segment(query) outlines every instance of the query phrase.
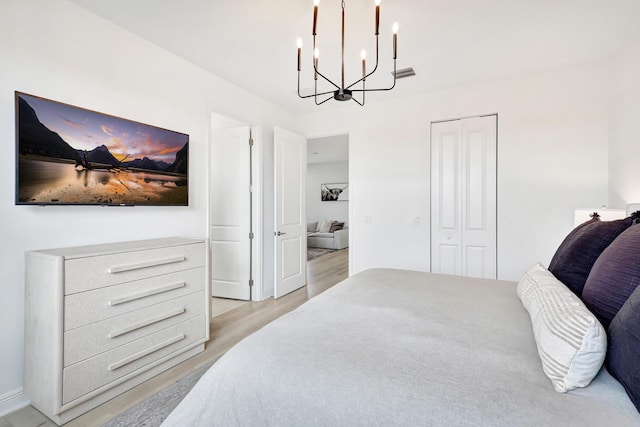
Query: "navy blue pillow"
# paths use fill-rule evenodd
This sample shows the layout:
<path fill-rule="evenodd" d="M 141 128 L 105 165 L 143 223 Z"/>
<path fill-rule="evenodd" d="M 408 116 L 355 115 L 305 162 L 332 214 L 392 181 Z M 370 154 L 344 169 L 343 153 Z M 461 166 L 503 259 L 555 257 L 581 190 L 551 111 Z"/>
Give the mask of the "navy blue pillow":
<path fill-rule="evenodd" d="M 591 220 L 579 225 L 567 235 L 554 255 L 548 269 L 552 274 L 578 296 L 582 295 L 584 285 L 595 262 L 601 254 L 617 236 L 633 224 L 633 217 L 611 221 L 601 221 L 595 215 Z"/>
<path fill-rule="evenodd" d="M 602 253 L 595 263 L 585 283 L 582 295 L 582 299 L 585 304 L 600 321 L 606 329 L 620 309 L 640 283 L 640 225 L 633 225 L 619 235 Z"/>
<path fill-rule="evenodd" d="M 608 346 L 606 364 L 607 371 L 623 385 L 634 405 L 640 412 L 640 294 L 640 288 L 637 288 L 624 304 L 612 321 L 608 330 Z"/>

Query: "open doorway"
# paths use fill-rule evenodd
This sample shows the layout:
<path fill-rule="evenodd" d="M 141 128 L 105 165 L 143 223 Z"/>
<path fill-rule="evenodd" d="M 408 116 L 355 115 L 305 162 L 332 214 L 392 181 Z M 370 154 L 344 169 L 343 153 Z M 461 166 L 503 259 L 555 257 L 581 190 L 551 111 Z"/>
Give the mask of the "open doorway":
<path fill-rule="evenodd" d="M 308 139 L 307 148 L 306 205 L 307 227 L 307 281 L 309 292 L 315 294 L 348 277 L 349 225 L 349 196 L 350 192 L 349 173 L 349 138 L 347 134 Z"/>

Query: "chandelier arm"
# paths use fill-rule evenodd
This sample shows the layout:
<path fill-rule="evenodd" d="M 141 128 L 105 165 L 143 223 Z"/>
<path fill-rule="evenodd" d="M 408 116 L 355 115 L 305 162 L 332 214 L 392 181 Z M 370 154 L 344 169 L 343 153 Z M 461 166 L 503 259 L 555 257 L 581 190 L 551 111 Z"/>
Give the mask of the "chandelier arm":
<path fill-rule="evenodd" d="M 298 96 L 301 98 L 305 98 L 301 95 L 300 90 L 300 70 L 298 70 L 297 77 L 297 90 Z"/>
<path fill-rule="evenodd" d="M 364 92 L 383 91 L 389 91 L 395 88 L 395 80 L 394 78 L 394 82 L 392 86 L 387 88 L 383 88 L 363 89 L 353 89 L 350 91 L 355 92 Z"/>
<path fill-rule="evenodd" d="M 340 90 L 341 88 L 328 78 L 318 71 L 317 62 L 315 57 L 312 62 L 313 66 L 314 72 L 336 88 L 336 89 Z M 316 46 L 316 35 L 314 32 L 313 37 L 313 48 L 314 54 L 315 56 Z"/>
<path fill-rule="evenodd" d="M 333 91 L 329 91 L 320 93 L 316 93 L 307 95 L 302 95 L 300 92 L 300 72 L 298 72 L 298 96 L 303 99 L 304 99 L 317 96 L 319 95 L 320 96 L 334 93 Z"/>
<path fill-rule="evenodd" d="M 366 90 L 365 92 L 366 86 L 366 81 L 364 78 L 363 81 L 362 104 L 360 105 L 364 106 L 365 102 L 365 98 Z"/>
<path fill-rule="evenodd" d="M 304 95 L 298 94 L 299 97 L 304 99 L 314 97 L 326 95 L 330 94 L 333 95 L 334 93 L 334 91 L 326 91 L 328 92 L 324 92 L 315 94 Z"/>
<path fill-rule="evenodd" d="M 330 99 L 332 99 L 332 96 L 331 96 L 323 101 L 319 102 L 318 101 L 318 95 L 323 95 L 317 93 L 317 79 L 315 80 L 314 91 L 314 100 L 315 104 L 319 106 L 320 105 L 326 102 Z M 328 92 L 331 93 L 333 92 Z"/>
<path fill-rule="evenodd" d="M 384 91 L 389 91 L 393 89 L 395 85 L 388 88 L 377 88 L 362 90 L 364 89 L 353 89 L 352 92 L 365 92 Z"/>
<path fill-rule="evenodd" d="M 321 73 L 320 73 L 314 65 L 314 71 L 321 77 L 329 83 L 333 85 L 336 89 L 340 90 L 341 89 L 340 86 L 339 86 L 333 82 Z"/>
<path fill-rule="evenodd" d="M 394 78 L 394 82 L 392 86 L 387 88 L 383 88 L 363 89 L 352 89 L 352 92 L 364 92 L 383 91 L 389 91 L 395 88 L 395 80 Z"/>
<path fill-rule="evenodd" d="M 394 70 L 393 74 L 394 78 L 393 80 L 393 84 L 391 87 L 387 88 L 362 89 L 352 89 L 352 92 L 360 92 L 381 91 L 387 91 L 391 90 L 395 87 L 397 79 L 396 76 L 396 60 L 394 60 Z"/>
<path fill-rule="evenodd" d="M 358 104 L 361 106 L 364 106 L 365 104 L 365 95 L 366 91 L 365 88 L 366 82 L 364 78 L 361 80 L 363 81 L 362 98 L 362 102 L 358 101 L 355 97 L 352 97 L 352 101 L 353 100 Z"/>
<path fill-rule="evenodd" d="M 377 69 L 378 65 L 376 63 L 376 67 L 371 72 L 367 74 L 363 77 L 349 85 L 346 89 L 350 89 L 357 84 L 363 81 L 367 78 L 371 76 Z M 361 91 L 363 90 L 358 90 Z"/>
<path fill-rule="evenodd" d="M 376 36 L 376 61 L 375 66 L 371 72 L 367 74 L 363 77 L 349 85 L 346 89 L 349 89 L 369 77 L 377 71 L 379 62 L 378 48 L 379 44 L 379 39 L 377 34 Z"/>
<path fill-rule="evenodd" d="M 322 101 L 318 103 L 316 98 L 315 102 L 317 104 L 315 105 L 320 105 L 334 98 L 332 97 L 334 96 L 331 96 Z"/>

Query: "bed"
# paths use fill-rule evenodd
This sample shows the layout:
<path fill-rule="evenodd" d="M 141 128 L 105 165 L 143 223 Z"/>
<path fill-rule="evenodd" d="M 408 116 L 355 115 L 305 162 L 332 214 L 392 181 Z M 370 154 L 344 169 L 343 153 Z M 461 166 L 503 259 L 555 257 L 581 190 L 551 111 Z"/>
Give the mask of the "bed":
<path fill-rule="evenodd" d="M 588 386 L 563 393 L 556 392 L 542 369 L 530 316 L 516 293 L 516 282 L 461 277 L 392 269 L 372 269 L 354 275 L 246 338 L 219 359 L 164 422 L 163 426 L 456 426 L 572 426 L 640 426 L 640 415 L 621 384 L 602 367 Z"/>

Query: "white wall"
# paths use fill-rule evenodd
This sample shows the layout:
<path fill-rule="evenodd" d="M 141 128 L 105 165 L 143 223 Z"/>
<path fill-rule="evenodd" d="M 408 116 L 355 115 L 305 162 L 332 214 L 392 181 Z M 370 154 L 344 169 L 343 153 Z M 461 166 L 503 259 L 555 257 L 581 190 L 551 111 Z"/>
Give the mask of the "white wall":
<path fill-rule="evenodd" d="M 572 227 L 574 207 L 599 206 L 608 201 L 608 63 L 602 62 L 566 68 L 515 78 L 473 85 L 376 103 L 369 103 L 363 108 L 351 104 L 334 112 L 321 109 L 303 117 L 308 135 L 338 133 L 348 130 L 350 146 L 350 236 L 351 274 L 372 267 L 390 267 L 429 270 L 429 125 L 431 121 L 498 112 L 498 278 L 516 280 L 527 267 L 539 260 L 547 264 L 561 240 Z"/>
<path fill-rule="evenodd" d="M 628 203 L 636 203 L 640 201 L 640 85 L 638 81 L 640 74 L 640 36 L 622 50 L 612 61 L 612 74 L 611 78 L 612 92 L 611 102 L 610 147 L 609 167 L 610 171 L 610 204 L 614 206 L 623 207 Z"/>
<path fill-rule="evenodd" d="M 321 201 L 321 184 L 332 183 L 348 183 L 349 179 L 349 166 L 347 161 L 341 162 L 333 162 L 311 163 L 307 163 L 306 203 L 307 222 L 318 221 L 325 219 L 343 221 L 348 221 L 349 217 L 348 201 L 339 201 L 325 202 Z"/>
<path fill-rule="evenodd" d="M 279 108 L 155 46 L 66 0 L 0 0 L 0 56 L 3 62 L 0 77 L 0 140 L 4 146 L 0 158 L 0 202 L 0 257 L 3 276 L 0 303 L 0 337 L 3 344 L 0 353 L 0 415 L 25 401 L 22 394 L 24 285 L 24 252 L 29 250 L 178 235 L 207 238 L 207 174 L 208 140 L 212 111 L 247 122 L 264 125 L 264 138 L 268 139 L 274 124 L 296 130 L 291 116 Z M 14 206 L 15 158 L 14 94 L 15 90 L 190 134 L 190 207 L 135 207 L 131 208 Z"/>

